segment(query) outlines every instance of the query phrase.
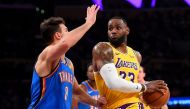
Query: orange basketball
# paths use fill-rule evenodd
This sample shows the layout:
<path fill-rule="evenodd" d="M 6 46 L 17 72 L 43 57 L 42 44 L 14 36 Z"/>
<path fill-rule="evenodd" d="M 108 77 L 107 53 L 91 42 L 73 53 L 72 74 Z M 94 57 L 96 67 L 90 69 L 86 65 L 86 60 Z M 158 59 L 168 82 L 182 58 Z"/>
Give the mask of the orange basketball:
<path fill-rule="evenodd" d="M 156 91 L 152 93 L 148 93 L 144 92 L 142 96 L 143 97 L 143 101 L 146 102 L 144 103 L 151 107 L 154 108 L 159 108 L 166 104 L 167 104 L 168 101 L 170 97 L 170 92 L 168 87 L 166 91 L 166 89 L 160 89 L 166 94 L 159 93 L 161 92 Z"/>

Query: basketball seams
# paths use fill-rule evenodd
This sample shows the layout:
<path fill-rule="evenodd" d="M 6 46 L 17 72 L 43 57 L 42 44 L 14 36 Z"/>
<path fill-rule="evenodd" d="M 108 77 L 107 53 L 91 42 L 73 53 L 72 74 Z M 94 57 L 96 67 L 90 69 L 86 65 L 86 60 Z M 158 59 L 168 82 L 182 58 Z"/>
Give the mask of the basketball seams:
<path fill-rule="evenodd" d="M 148 105 L 152 104 L 161 98 L 163 95 L 160 96 L 151 102 L 146 104 L 148 104 Z"/>
<path fill-rule="evenodd" d="M 162 95 L 156 99 L 148 104 L 148 105 L 151 104 L 152 104 L 161 98 L 163 95 Z M 168 97 L 167 102 L 169 99 L 170 94 L 167 94 L 167 99 Z M 164 104 L 163 103 L 163 105 L 164 105 Z"/>
<path fill-rule="evenodd" d="M 145 93 L 143 94 L 143 98 L 144 100 L 143 101 L 148 105 L 152 107 L 159 107 L 164 105 L 167 104 L 168 99 L 169 101 L 170 93 L 169 88 L 166 90 L 161 90 L 165 92 L 165 94 L 158 93 L 158 92 L 149 93 Z"/>

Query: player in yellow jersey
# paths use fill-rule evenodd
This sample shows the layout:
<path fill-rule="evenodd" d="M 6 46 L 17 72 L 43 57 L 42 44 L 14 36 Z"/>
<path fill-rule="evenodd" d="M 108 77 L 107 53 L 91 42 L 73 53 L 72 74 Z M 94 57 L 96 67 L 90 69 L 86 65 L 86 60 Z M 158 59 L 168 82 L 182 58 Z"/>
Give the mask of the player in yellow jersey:
<path fill-rule="evenodd" d="M 147 81 L 146 82 L 144 78 L 145 78 L 146 75 L 146 73 L 145 73 L 144 68 L 142 66 L 140 66 L 139 74 L 138 74 L 138 82 L 144 84 L 147 83 Z M 167 105 L 162 106 L 161 108 L 151 108 L 148 105 L 144 104 L 144 109 L 168 109 L 168 106 Z M 144 101 L 142 100 L 142 101 Z M 141 98 L 142 99 L 142 98 Z"/>
<path fill-rule="evenodd" d="M 107 103 L 103 108 L 104 109 L 143 109 L 143 105 L 140 101 L 139 97 L 139 93 L 142 92 L 146 91 L 148 92 L 152 92 L 156 90 L 162 92 L 160 89 L 166 89 L 166 85 L 163 80 L 158 80 L 152 81 L 147 84 L 142 84 L 138 83 L 137 78 L 139 72 L 139 68 L 140 66 L 138 60 L 142 60 L 140 58 L 140 53 L 139 53 L 135 51 L 127 45 L 127 36 L 129 33 L 129 29 L 125 20 L 120 17 L 114 17 L 109 20 L 108 25 L 108 36 L 109 42 L 100 42 L 94 46 L 92 53 L 93 57 L 92 62 L 93 60 L 93 67 L 96 73 L 95 72 L 95 77 L 97 88 L 99 91 L 101 96 L 102 96 L 106 97 Z"/>

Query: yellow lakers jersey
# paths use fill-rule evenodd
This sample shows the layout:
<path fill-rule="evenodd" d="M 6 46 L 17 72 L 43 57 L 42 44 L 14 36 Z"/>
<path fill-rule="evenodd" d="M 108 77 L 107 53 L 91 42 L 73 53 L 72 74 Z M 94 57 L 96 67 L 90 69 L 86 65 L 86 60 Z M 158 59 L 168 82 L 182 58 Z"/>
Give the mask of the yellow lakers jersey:
<path fill-rule="evenodd" d="M 113 47 L 108 43 L 112 48 L 113 52 L 114 59 L 114 63 L 117 69 L 118 73 L 118 75 L 122 78 L 128 80 L 126 81 L 131 81 L 135 83 L 138 83 L 137 78 L 140 66 L 133 49 L 127 46 L 127 53 L 125 54 L 120 52 Z M 106 85 L 104 81 L 99 73 L 95 73 L 95 78 L 97 87 L 100 93 L 100 95 L 106 97 L 107 103 L 103 108 L 104 109 L 114 109 L 122 105 L 129 103 L 140 102 L 139 95 L 139 93 L 125 93 L 109 89 Z"/>
<path fill-rule="evenodd" d="M 151 109 L 148 105 L 144 104 L 144 109 Z"/>

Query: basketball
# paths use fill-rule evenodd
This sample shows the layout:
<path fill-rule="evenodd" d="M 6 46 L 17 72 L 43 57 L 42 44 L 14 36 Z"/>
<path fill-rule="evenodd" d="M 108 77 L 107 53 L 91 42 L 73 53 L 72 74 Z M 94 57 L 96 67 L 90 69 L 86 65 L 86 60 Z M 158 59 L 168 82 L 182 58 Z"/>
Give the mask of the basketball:
<path fill-rule="evenodd" d="M 146 104 L 153 108 L 159 108 L 166 104 L 167 104 L 168 101 L 170 97 L 170 92 L 168 87 L 166 91 L 166 89 L 160 89 L 166 94 L 163 94 L 157 91 L 150 93 L 146 92 L 148 93 L 144 92 L 142 96 L 143 98 L 143 100 L 145 103 Z"/>

